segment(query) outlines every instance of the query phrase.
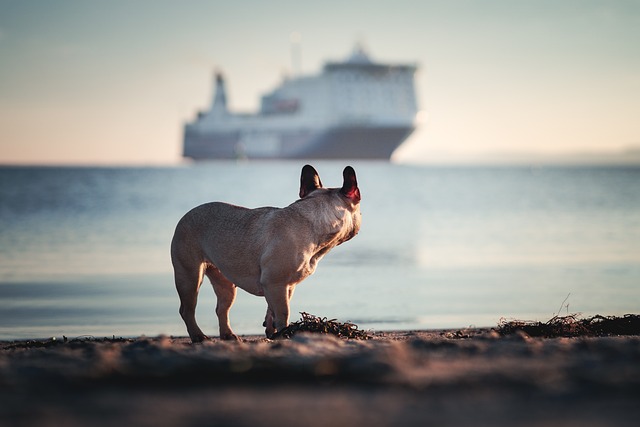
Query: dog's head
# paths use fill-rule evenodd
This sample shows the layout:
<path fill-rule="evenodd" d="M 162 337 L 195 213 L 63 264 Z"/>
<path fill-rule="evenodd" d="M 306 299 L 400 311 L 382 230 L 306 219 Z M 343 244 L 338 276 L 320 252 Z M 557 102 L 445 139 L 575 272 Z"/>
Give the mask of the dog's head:
<path fill-rule="evenodd" d="M 360 206 L 361 195 L 357 183 L 355 171 L 351 166 L 347 166 L 343 171 L 343 186 L 339 188 L 324 188 L 317 172 L 311 165 L 305 165 L 302 170 L 300 182 L 300 190 L 299 194 L 301 199 L 313 198 L 321 205 L 333 210 L 342 220 L 341 227 L 344 234 L 344 239 L 341 239 L 340 243 L 350 239 L 358 233 L 361 221 Z"/>

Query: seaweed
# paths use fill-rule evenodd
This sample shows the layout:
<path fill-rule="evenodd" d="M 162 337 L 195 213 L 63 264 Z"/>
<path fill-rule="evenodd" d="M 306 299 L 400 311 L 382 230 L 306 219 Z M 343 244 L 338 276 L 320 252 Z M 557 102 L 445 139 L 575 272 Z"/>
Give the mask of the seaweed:
<path fill-rule="evenodd" d="M 367 332 L 358 329 L 358 326 L 349 322 L 342 323 L 338 322 L 334 319 L 329 320 L 325 317 L 320 317 L 304 312 L 299 312 L 302 317 L 300 321 L 293 322 L 281 331 L 276 332 L 276 338 L 290 338 L 299 332 L 305 332 L 331 334 L 341 338 L 367 340 L 373 338 Z"/>
<path fill-rule="evenodd" d="M 532 337 L 543 337 L 547 338 L 560 337 L 599 336 L 630 335 L 640 335 L 640 315 L 632 314 L 627 314 L 621 317 L 596 315 L 592 317 L 580 319 L 578 314 L 571 314 L 564 316 L 556 315 L 546 322 L 533 321 L 511 320 L 501 319 L 498 326 L 497 331 L 502 336 L 513 334 L 521 331 Z"/>

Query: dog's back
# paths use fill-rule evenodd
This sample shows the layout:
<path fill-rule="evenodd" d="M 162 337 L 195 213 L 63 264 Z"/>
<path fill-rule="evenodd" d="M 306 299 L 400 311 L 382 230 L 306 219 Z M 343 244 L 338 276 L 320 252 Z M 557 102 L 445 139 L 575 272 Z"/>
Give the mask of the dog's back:
<path fill-rule="evenodd" d="M 269 215 L 280 209 L 271 207 L 251 209 L 220 202 L 212 202 L 196 207 L 183 216 L 176 228 L 171 247 L 171 254 L 174 265 L 178 262 L 190 268 L 200 268 L 200 264 L 207 263 L 216 266 L 230 281 L 243 288 L 254 284 L 255 278 L 259 273 L 259 260 L 262 249 L 266 242 L 265 228 L 267 228 Z"/>

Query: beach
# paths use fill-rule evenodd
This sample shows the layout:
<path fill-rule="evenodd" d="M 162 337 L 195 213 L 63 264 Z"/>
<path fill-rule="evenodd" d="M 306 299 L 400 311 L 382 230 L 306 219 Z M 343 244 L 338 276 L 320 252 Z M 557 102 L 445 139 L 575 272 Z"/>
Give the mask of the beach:
<path fill-rule="evenodd" d="M 340 338 L 327 334 L 298 333 L 290 339 L 269 340 L 259 336 L 243 336 L 241 342 L 228 342 L 215 339 L 194 345 L 185 337 L 92 338 L 88 337 L 33 341 L 7 341 L 0 343 L 0 425 L 23 426 L 103 426 L 118 425 L 157 426 L 275 425 L 324 426 L 356 425 L 379 426 L 417 425 L 532 426 L 635 426 L 640 416 L 640 336 L 556 338 L 535 338 L 521 332 L 503 337 L 491 328 L 458 330 L 378 332 L 366 340 Z"/>

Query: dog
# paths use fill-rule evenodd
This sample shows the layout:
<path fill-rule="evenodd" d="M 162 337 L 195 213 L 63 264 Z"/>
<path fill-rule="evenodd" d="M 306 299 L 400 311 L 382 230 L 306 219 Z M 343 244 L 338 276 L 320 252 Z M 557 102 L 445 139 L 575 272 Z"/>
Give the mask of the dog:
<path fill-rule="evenodd" d="M 361 198 L 354 169 L 348 165 L 343 172 L 343 185 L 339 188 L 324 188 L 317 172 L 311 165 L 305 165 L 301 171 L 299 199 L 285 208 L 265 207 L 251 209 L 220 202 L 211 202 L 196 207 L 184 215 L 177 224 L 171 245 L 171 254 L 176 287 L 180 300 L 180 313 L 193 344 L 208 339 L 196 323 L 195 312 L 199 289 L 205 275 L 211 280 L 217 299 L 216 312 L 219 323 L 220 338 L 224 340 L 240 340 L 232 331 L 229 320 L 229 313 L 239 287 L 254 295 L 266 297 L 267 311 L 264 323 L 266 336 L 272 338 L 289 324 L 290 302 L 295 286 L 315 271 L 318 261 L 331 249 L 353 238 L 359 231 L 361 222 L 360 203 Z"/>

